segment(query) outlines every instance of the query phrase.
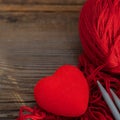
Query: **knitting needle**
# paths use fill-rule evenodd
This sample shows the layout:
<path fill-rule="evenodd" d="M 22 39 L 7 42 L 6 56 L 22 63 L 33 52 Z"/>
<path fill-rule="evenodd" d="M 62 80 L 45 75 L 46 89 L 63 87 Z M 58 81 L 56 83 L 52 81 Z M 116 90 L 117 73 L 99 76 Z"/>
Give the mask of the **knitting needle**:
<path fill-rule="evenodd" d="M 117 109 L 109 95 L 105 89 L 98 80 L 97 82 L 98 86 L 101 92 L 103 97 L 110 109 L 112 114 L 113 114 L 113 115 L 115 119 L 116 120 L 120 120 L 120 114 Z"/>
<path fill-rule="evenodd" d="M 110 89 L 110 91 L 116 104 L 119 110 L 120 110 L 120 100 L 117 95 L 116 95 L 112 89 Z"/>

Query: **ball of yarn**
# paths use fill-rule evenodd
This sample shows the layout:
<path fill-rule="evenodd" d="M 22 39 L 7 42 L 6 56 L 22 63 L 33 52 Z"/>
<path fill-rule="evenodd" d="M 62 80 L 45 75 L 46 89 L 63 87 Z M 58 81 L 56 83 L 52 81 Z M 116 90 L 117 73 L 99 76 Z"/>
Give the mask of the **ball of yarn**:
<path fill-rule="evenodd" d="M 87 112 L 80 118 L 83 120 L 112 120 L 114 119 L 108 107 L 104 101 L 98 88 L 96 81 L 99 80 L 107 90 L 109 94 L 110 92 L 110 88 L 114 89 L 115 93 L 120 97 L 120 80 L 118 76 L 120 75 L 120 21 L 120 0 L 87 0 L 87 1 L 83 7 L 80 15 L 79 24 L 79 29 L 81 44 L 82 42 L 83 52 L 79 58 L 79 65 L 80 69 L 84 72 L 84 74 L 87 78 L 89 84 L 90 90 L 90 97 L 89 106 Z"/>
<path fill-rule="evenodd" d="M 104 69 L 104 71 L 111 73 L 120 73 L 120 1 L 118 0 L 87 0 L 87 1 L 82 10 L 80 17 L 80 22 L 79 26 L 80 34 L 80 39 L 81 39 L 84 52 L 85 55 L 91 64 L 92 64 L 96 67 L 105 64 Z"/>

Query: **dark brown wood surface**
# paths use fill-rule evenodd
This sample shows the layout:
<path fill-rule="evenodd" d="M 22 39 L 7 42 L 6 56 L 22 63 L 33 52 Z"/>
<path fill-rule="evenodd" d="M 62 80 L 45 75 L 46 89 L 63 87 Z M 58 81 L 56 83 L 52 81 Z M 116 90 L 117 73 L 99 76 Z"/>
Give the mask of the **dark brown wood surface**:
<path fill-rule="evenodd" d="M 0 4 L 46 4 L 44 5 L 49 4 L 49 5 L 54 4 L 59 4 L 66 5 L 73 4 L 71 5 L 75 4 L 77 5 L 78 4 L 82 4 L 86 1 L 84 0 L 0 0 Z"/>
<path fill-rule="evenodd" d="M 81 46 L 78 33 L 78 21 L 80 10 L 85 0 L 42 0 L 0 0 L 0 120 L 13 120 L 17 117 L 20 106 L 24 105 L 33 106 L 35 102 L 33 95 L 33 90 L 34 86 L 39 79 L 45 76 L 51 75 L 58 67 L 64 64 L 68 64 L 77 65 L 78 63 L 78 57 L 81 52 Z"/>

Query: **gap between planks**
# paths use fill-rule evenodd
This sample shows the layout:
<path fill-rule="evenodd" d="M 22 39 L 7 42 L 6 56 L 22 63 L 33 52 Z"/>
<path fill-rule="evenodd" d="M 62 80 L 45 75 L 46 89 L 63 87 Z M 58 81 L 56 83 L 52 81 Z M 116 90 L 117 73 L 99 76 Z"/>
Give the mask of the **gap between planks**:
<path fill-rule="evenodd" d="M 41 11 L 46 12 L 77 12 L 81 10 L 82 6 L 83 5 L 0 5 L 0 12 L 43 12 Z"/>

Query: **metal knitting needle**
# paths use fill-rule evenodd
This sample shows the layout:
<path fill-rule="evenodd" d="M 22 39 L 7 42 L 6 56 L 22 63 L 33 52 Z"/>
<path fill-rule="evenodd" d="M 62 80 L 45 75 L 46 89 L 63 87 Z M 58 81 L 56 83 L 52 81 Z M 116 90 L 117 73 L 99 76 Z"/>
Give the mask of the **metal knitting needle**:
<path fill-rule="evenodd" d="M 97 82 L 98 86 L 101 92 L 104 99 L 111 111 L 111 112 L 113 115 L 115 119 L 116 120 L 120 120 L 120 114 L 117 109 L 109 95 L 105 89 L 98 80 Z"/>
<path fill-rule="evenodd" d="M 112 89 L 110 89 L 110 91 L 116 104 L 116 105 L 120 111 L 120 100 L 117 95 L 116 95 Z"/>

